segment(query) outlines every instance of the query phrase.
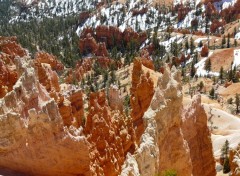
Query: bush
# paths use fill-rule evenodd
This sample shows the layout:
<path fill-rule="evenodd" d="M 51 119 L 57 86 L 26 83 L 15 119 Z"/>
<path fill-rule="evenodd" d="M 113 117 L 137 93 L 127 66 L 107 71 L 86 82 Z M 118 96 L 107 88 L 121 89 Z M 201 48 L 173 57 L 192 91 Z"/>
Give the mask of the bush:
<path fill-rule="evenodd" d="M 163 172 L 161 176 L 177 176 L 177 172 L 174 170 L 167 170 Z"/>

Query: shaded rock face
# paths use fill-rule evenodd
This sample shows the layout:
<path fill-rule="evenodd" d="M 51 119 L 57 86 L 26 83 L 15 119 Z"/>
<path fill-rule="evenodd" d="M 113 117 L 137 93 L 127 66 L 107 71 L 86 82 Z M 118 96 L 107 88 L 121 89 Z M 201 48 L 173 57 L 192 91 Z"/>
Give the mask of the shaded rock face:
<path fill-rule="evenodd" d="M 201 99 L 200 95 L 196 97 L 195 98 L 190 106 L 184 109 L 183 114 L 182 130 L 184 137 L 186 140 L 190 149 L 190 153 L 193 169 L 193 173 L 192 171 L 193 176 L 203 175 L 208 176 L 216 175 L 215 165 L 215 161 L 213 155 L 212 147 L 212 143 L 210 137 L 210 132 L 207 126 L 207 116 L 202 105 L 201 104 Z"/>
<path fill-rule="evenodd" d="M 188 176 L 195 175 L 197 176 L 202 175 L 216 175 L 210 138 L 210 134 L 207 127 L 206 115 L 198 120 L 196 120 L 198 124 L 191 124 L 188 128 L 182 126 L 182 118 L 187 119 L 194 119 L 198 113 L 203 116 L 204 111 L 198 98 L 192 102 L 194 103 L 188 107 L 194 113 L 185 114 L 182 108 L 182 94 L 180 80 L 180 73 L 176 71 L 175 67 L 173 67 L 171 73 L 167 65 L 164 72 L 164 73 L 159 79 L 158 84 L 151 102 L 150 106 L 144 114 L 143 119 L 145 128 L 141 138 L 139 146 L 134 154 L 129 154 L 123 165 L 121 174 L 122 176 L 133 175 L 153 175 L 161 173 L 166 170 L 172 169 L 176 171 L 178 175 L 184 175 Z M 194 141 L 190 140 L 190 137 L 185 139 L 186 132 L 191 136 L 194 130 L 202 134 L 194 136 Z M 200 163 L 206 160 L 198 160 L 197 155 L 203 156 L 207 159 L 206 163 Z M 201 154 L 198 152 L 204 152 Z"/>
<path fill-rule="evenodd" d="M 146 32 L 136 33 L 132 28 L 128 28 L 123 31 L 123 32 L 118 28 L 114 26 L 109 26 L 101 25 L 96 28 L 94 35 L 94 30 L 90 28 L 88 28 L 84 29 L 80 36 L 80 40 L 79 45 L 80 51 L 85 54 L 92 53 L 96 55 L 97 56 L 108 56 L 108 53 L 106 48 L 110 49 L 114 47 L 123 45 L 128 46 L 130 42 L 135 42 L 136 46 L 140 46 L 147 38 L 147 36 Z"/>
<path fill-rule="evenodd" d="M 80 52 L 85 54 L 86 53 L 93 53 L 97 50 L 98 46 L 97 42 L 96 41 L 90 33 L 88 33 L 86 37 L 87 38 L 81 39 L 80 40 L 79 44 Z"/>
<path fill-rule="evenodd" d="M 15 37 L 1 37 L 0 35 L 0 47 L 2 52 L 7 54 L 11 56 L 13 58 L 17 56 L 22 57 L 26 55 L 27 54 L 26 50 L 22 48 L 18 43 L 17 45 L 17 38 Z"/>
<path fill-rule="evenodd" d="M 90 157 L 91 161 L 90 165 L 91 171 L 94 175 L 102 175 L 115 176 L 119 174 L 121 170 L 121 166 L 124 162 L 126 153 L 134 149 L 134 132 L 131 119 L 126 117 L 118 111 L 111 110 L 108 105 L 105 94 L 104 92 L 100 92 L 96 93 L 92 93 L 90 96 L 89 105 L 89 113 L 87 117 L 84 131 L 91 146 L 90 151 Z"/>
<path fill-rule="evenodd" d="M 231 173 L 232 176 L 240 176 L 240 152 L 239 154 L 240 149 L 240 145 L 237 145 L 239 146 L 235 149 L 231 149 L 229 153 L 229 158 Z"/>
<path fill-rule="evenodd" d="M 148 72 L 146 75 L 143 72 L 142 67 L 141 60 L 137 59 L 134 62 L 132 77 L 132 86 L 130 92 L 131 90 L 131 97 L 130 101 L 132 109 L 131 114 L 131 118 L 132 116 L 134 126 L 136 131 L 136 136 L 138 142 L 144 130 L 143 121 L 142 117 L 145 112 L 148 108 L 151 102 L 154 92 L 154 84 Z"/>
<path fill-rule="evenodd" d="M 4 97 L 7 93 L 13 89 L 13 87 L 17 80 L 18 76 L 16 71 L 15 68 L 13 68 L 12 69 L 11 64 L 5 64 L 4 59 L 4 58 L 0 56 L 0 71 L 1 69 L 0 76 L 0 98 Z"/>
<path fill-rule="evenodd" d="M 62 71 L 64 68 L 63 64 L 59 61 L 58 61 L 56 57 L 50 54 L 43 52 L 38 52 L 35 56 L 35 62 L 44 63 L 49 64 L 50 65 L 52 70 L 57 71 Z"/>
<path fill-rule="evenodd" d="M 4 97 L 8 92 L 12 91 L 13 87 L 16 82 L 18 78 L 18 73 L 17 75 L 16 67 L 14 64 L 14 58 L 17 57 L 21 57 L 26 55 L 26 51 L 16 42 L 16 37 L 0 37 L 0 52 L 1 50 L 0 57 L 0 98 Z"/>
<path fill-rule="evenodd" d="M 1 118 L 0 129 L 1 133 L 0 138 L 1 143 L 0 146 L 0 166 L 3 167 L 29 174 L 38 175 L 75 175 L 79 174 L 86 175 L 90 175 L 89 162 L 89 149 L 87 140 L 83 135 L 80 129 L 74 129 L 74 127 L 68 129 L 64 127 L 63 119 L 60 114 L 58 106 L 54 99 L 51 99 L 45 87 L 38 81 L 38 77 L 30 58 L 22 58 L 15 60 L 19 78 L 12 91 L 7 94 L 4 98 L 0 99 L 0 120 Z"/>

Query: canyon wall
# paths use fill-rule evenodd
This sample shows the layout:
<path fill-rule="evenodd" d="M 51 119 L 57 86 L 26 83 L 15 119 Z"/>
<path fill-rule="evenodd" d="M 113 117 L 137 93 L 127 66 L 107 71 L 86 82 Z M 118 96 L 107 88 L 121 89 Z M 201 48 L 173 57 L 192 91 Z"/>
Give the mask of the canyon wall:
<path fill-rule="evenodd" d="M 159 79 L 157 88 L 155 88 L 155 93 L 152 99 L 150 106 L 144 114 L 143 118 L 144 124 L 144 129 L 145 129 L 141 138 L 139 147 L 134 154 L 128 154 L 122 169 L 121 176 L 134 175 L 150 175 L 161 174 L 168 170 L 172 170 L 176 171 L 177 175 L 191 175 L 195 176 L 204 175 L 216 175 L 215 164 L 213 157 L 212 146 L 210 139 L 210 134 L 207 125 L 206 115 L 202 107 L 199 97 L 193 100 L 193 103 L 185 110 L 183 110 L 182 97 L 182 93 L 180 81 L 181 78 L 179 72 L 178 73 L 174 66 L 171 71 L 166 65 L 164 73 Z M 191 132 L 199 132 L 199 135 L 195 135 Z M 187 127 L 187 119 L 190 125 Z M 200 156 L 202 159 L 198 160 Z M 196 123 L 190 123 L 191 121 Z M 182 119 L 186 120 L 183 122 Z"/>
<path fill-rule="evenodd" d="M 1 88 L 0 107 L 0 166 L 29 175 L 61 175 L 65 176 L 82 175 L 99 175 L 104 176 L 131 175 L 141 175 L 145 176 L 160 174 L 167 170 L 175 170 L 178 175 L 190 176 L 209 175 L 216 175 L 209 130 L 208 131 L 206 115 L 201 105 L 200 97 L 196 97 L 190 105 L 184 108 L 180 73 L 172 66 L 172 70 L 166 65 L 163 73 L 159 78 L 156 88 L 150 75 L 153 74 L 151 60 L 135 59 L 133 66 L 131 93 L 131 115 L 127 116 L 124 112 L 123 99 L 117 86 L 111 86 L 108 92 L 104 89 L 87 94 L 76 85 L 64 83 L 60 84 L 58 73 L 64 70 L 63 65 L 53 56 L 43 52 L 37 53 L 33 61 L 29 56 L 16 42 L 14 48 L 9 48 L 0 54 L 0 68 L 4 71 L 0 73 Z M 78 71 L 68 73 L 68 78 L 71 83 L 71 74 L 81 79 L 86 72 L 91 71 L 92 65 L 91 60 L 89 59 L 78 63 Z M 8 42 L 13 43 L 12 39 L 0 39 L 0 43 L 8 46 Z M 141 66 L 148 64 L 148 68 Z M 98 63 L 105 64 L 104 60 Z"/>

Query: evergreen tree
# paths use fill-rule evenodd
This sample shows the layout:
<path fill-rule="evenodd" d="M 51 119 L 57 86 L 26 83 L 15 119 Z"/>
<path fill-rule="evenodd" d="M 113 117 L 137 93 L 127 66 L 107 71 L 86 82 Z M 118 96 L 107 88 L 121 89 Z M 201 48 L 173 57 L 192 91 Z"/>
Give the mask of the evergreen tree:
<path fill-rule="evenodd" d="M 236 94 L 235 97 L 236 110 L 236 114 L 239 112 L 240 100 L 239 94 Z"/>
<path fill-rule="evenodd" d="M 190 72 L 190 76 L 193 78 L 195 75 L 196 72 L 193 61 L 192 63 Z"/>
<path fill-rule="evenodd" d="M 193 54 L 195 47 L 193 38 L 191 36 L 190 43 L 190 50 L 191 54 Z"/>
<path fill-rule="evenodd" d="M 213 99 L 215 98 L 215 92 L 214 88 L 212 88 L 209 93 L 210 98 Z"/>
<path fill-rule="evenodd" d="M 211 71 L 211 60 L 209 59 L 208 58 L 205 64 L 205 70 L 209 72 Z"/>
<path fill-rule="evenodd" d="M 224 161 L 223 162 L 223 173 L 229 173 L 230 171 L 229 158 L 228 154 L 229 156 L 229 142 L 230 141 L 226 140 L 221 150 L 221 157 Z"/>
<path fill-rule="evenodd" d="M 227 44 L 227 48 L 230 48 L 230 34 L 228 32 Z"/>
<path fill-rule="evenodd" d="M 221 85 L 223 81 L 224 71 L 222 66 L 220 69 L 219 76 L 220 81 L 221 79 Z"/>
<path fill-rule="evenodd" d="M 225 43 L 226 45 L 226 41 L 225 34 L 222 39 L 222 48 L 224 48 Z"/>

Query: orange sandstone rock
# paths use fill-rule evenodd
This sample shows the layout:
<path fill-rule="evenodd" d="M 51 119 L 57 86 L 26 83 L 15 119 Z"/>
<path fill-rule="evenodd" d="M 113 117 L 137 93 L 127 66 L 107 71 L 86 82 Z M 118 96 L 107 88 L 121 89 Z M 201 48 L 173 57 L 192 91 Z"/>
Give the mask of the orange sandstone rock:
<path fill-rule="evenodd" d="M 50 65 L 53 70 L 58 71 L 62 71 L 64 68 L 63 64 L 59 61 L 58 61 L 56 57 L 50 54 L 43 52 L 38 52 L 35 56 L 35 62 L 44 63 L 46 63 Z"/>
<path fill-rule="evenodd" d="M 131 116 L 133 120 L 134 126 L 136 129 L 136 135 L 138 142 L 144 130 L 143 123 L 143 118 L 142 120 L 143 115 L 148 108 L 152 99 L 154 92 L 154 85 L 152 80 L 150 77 L 149 72 L 145 75 L 142 70 L 142 65 L 140 60 L 136 59 L 134 62 L 132 77 L 131 97 L 130 101 L 132 109 Z"/>
<path fill-rule="evenodd" d="M 131 119 L 126 117 L 118 111 L 111 111 L 107 103 L 105 94 L 102 90 L 101 92 L 93 93 L 90 94 L 89 105 L 89 113 L 87 117 L 85 126 L 84 131 L 88 138 L 89 143 L 91 144 L 91 150 L 90 157 L 91 161 L 90 165 L 93 175 L 105 175 L 114 176 L 118 175 L 121 171 L 121 166 L 124 162 L 126 153 L 132 149 L 130 148 L 134 148 L 134 133 L 132 125 Z"/>
<path fill-rule="evenodd" d="M 193 168 L 192 172 L 193 176 L 200 176 L 198 175 L 211 176 L 216 175 L 215 165 L 215 161 L 213 155 L 211 138 L 210 137 L 211 135 L 207 125 L 207 116 L 202 105 L 201 104 L 201 97 L 199 94 L 193 101 L 191 105 L 184 109 L 183 113 L 183 117 L 182 130 L 184 137 L 188 143 Z"/>

